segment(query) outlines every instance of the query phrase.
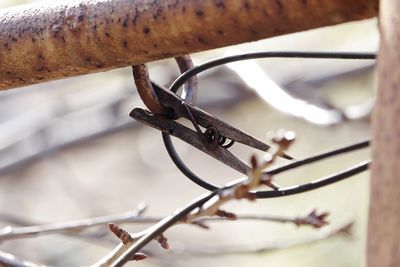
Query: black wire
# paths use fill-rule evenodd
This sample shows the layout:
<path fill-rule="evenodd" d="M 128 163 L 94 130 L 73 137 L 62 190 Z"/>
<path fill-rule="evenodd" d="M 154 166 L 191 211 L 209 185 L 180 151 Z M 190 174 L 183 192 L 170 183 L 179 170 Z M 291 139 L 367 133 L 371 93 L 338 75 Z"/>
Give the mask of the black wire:
<path fill-rule="evenodd" d="M 179 88 L 189 79 L 193 76 L 207 70 L 221 65 L 238 61 L 248 60 L 252 59 L 269 58 L 288 58 L 331 59 L 353 59 L 368 60 L 372 60 L 376 59 L 376 53 L 366 53 L 344 52 L 256 52 L 254 53 L 249 53 L 243 54 L 224 57 L 212 60 L 202 64 L 194 67 L 180 75 L 173 83 L 170 87 L 170 90 L 176 93 Z"/>
<path fill-rule="evenodd" d="M 268 170 L 264 173 L 271 175 L 275 175 L 288 170 L 292 169 L 311 163 L 334 156 L 345 153 L 360 149 L 365 148 L 369 146 L 370 142 L 369 140 L 365 140 L 367 141 L 362 141 L 345 147 L 319 154 L 302 159 L 293 161 L 282 166 L 276 167 Z"/>
<path fill-rule="evenodd" d="M 360 163 L 353 167 L 349 169 L 320 179 L 309 183 L 291 187 L 268 191 L 259 191 L 255 193 L 258 198 L 273 198 L 278 197 L 287 196 L 313 190 L 340 181 L 367 170 L 371 162 L 372 161 L 368 160 Z"/>
<path fill-rule="evenodd" d="M 206 70 L 225 64 L 237 61 L 262 58 L 303 58 L 326 59 L 351 59 L 372 60 L 376 58 L 376 54 L 374 53 L 333 52 L 257 52 L 255 53 L 249 53 L 225 57 L 213 60 L 197 66 L 181 74 L 172 84 L 169 89 L 173 92 L 176 93 L 181 86 L 188 80 L 195 75 Z M 218 187 L 207 182 L 192 172 L 184 163 L 179 156 L 174 147 L 169 134 L 163 132 L 162 136 L 166 150 L 174 163 L 177 167 L 185 176 L 198 185 L 208 190 L 212 191 L 218 188 Z M 288 168 L 293 168 L 328 157 L 363 147 L 368 146 L 369 142 L 367 140 L 368 144 L 361 144 L 361 147 L 355 146 L 354 149 L 351 145 L 349 150 L 347 151 L 348 148 L 339 149 L 338 151 L 332 151 L 325 154 L 322 158 L 318 158 L 318 154 L 315 159 L 304 159 L 304 162 L 298 161 L 288 164 L 293 167 L 285 167 Z M 285 170 L 283 165 L 280 170 L 275 170 L 275 172 L 280 172 Z"/>
<path fill-rule="evenodd" d="M 198 185 L 210 191 L 214 191 L 214 190 L 218 189 L 218 187 L 205 181 L 192 172 L 183 162 L 177 153 L 174 146 L 173 147 L 172 141 L 169 135 L 163 132 L 162 135 L 163 140 L 165 145 L 165 147 L 170 157 L 176 166 L 185 176 Z"/>
<path fill-rule="evenodd" d="M 134 254 L 138 252 L 147 244 L 157 236 L 164 232 L 173 225 L 182 219 L 194 209 L 199 208 L 212 198 L 228 187 L 223 187 L 225 188 L 214 190 L 213 192 L 206 194 L 194 201 L 176 213 L 165 218 L 156 225 L 145 235 L 135 242 L 134 246 L 129 247 L 115 262 L 115 266 L 122 266 L 130 260 Z M 325 178 L 306 184 L 294 187 L 281 189 L 276 191 L 258 192 L 256 194 L 258 198 L 267 198 L 282 197 L 301 193 L 312 190 L 337 182 L 361 172 L 367 170 L 370 163 L 370 161 L 359 163 L 357 166 L 350 169 Z"/>

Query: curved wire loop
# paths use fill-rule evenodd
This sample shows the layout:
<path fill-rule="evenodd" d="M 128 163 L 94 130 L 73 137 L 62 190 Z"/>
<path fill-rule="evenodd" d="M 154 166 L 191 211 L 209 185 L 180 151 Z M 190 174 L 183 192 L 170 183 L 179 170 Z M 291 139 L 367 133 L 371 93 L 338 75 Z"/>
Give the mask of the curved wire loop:
<path fill-rule="evenodd" d="M 146 106 L 149 110 L 155 114 L 167 114 L 167 110 L 162 104 L 158 98 L 152 86 L 147 66 L 144 64 L 141 64 L 132 66 L 132 71 L 134 79 L 139 95 Z M 197 83 L 197 77 L 193 75 L 185 80 L 181 97 L 186 101 L 191 104 L 195 104 L 198 92 Z M 194 67 L 193 63 L 189 55 L 185 55 L 174 58 L 181 72 L 183 73 Z"/>
<path fill-rule="evenodd" d="M 176 93 L 180 87 L 193 77 L 198 74 L 206 70 L 229 63 L 238 61 L 263 58 L 299 58 L 322 59 L 347 59 L 372 60 L 376 59 L 376 53 L 323 52 L 256 52 L 224 57 L 213 60 L 189 69 L 177 78 L 169 88 L 172 92 Z M 185 164 L 179 156 L 173 144 L 169 134 L 163 132 L 162 136 L 166 150 L 174 163 L 177 167 L 185 176 L 198 185 L 210 191 L 213 191 L 221 188 L 204 180 L 191 171 Z M 357 145 L 353 145 L 349 147 L 351 149 L 343 148 L 322 154 L 322 157 L 313 157 L 311 161 L 304 160 L 302 161 L 295 161 L 286 165 L 294 165 L 296 167 L 328 157 L 351 151 L 368 146 L 370 141 L 366 141 Z M 272 196 L 271 194 L 278 196 L 280 194 L 285 193 L 278 190 L 273 191 L 258 191 L 254 193 L 257 198 L 267 198 Z M 364 168 L 357 168 L 353 171 L 346 172 L 347 177 L 366 170 L 365 165 Z M 301 189 L 305 189 L 301 186 L 297 187 Z"/>

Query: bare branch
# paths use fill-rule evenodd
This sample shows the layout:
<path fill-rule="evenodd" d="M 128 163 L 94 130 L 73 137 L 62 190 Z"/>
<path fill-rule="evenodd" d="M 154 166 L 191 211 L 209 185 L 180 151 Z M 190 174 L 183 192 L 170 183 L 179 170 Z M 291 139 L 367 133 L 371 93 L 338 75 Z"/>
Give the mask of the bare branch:
<path fill-rule="evenodd" d="M 86 219 L 74 221 L 50 224 L 38 225 L 34 226 L 18 227 L 7 226 L 1 229 L 0 230 L 0 242 L 10 239 L 24 238 L 29 237 L 40 235 L 58 233 L 78 233 L 84 229 L 88 227 L 92 227 L 102 225 L 106 225 L 111 222 L 120 222 L 118 223 L 131 222 L 145 223 L 147 222 L 151 223 L 159 219 L 149 218 L 143 218 L 140 216 L 146 208 L 142 205 L 139 205 L 136 211 L 113 215 L 97 217 Z"/>
<path fill-rule="evenodd" d="M 213 246 L 209 248 L 202 246 L 201 247 L 185 249 L 185 252 L 179 257 L 208 256 L 223 256 L 229 254 L 236 254 L 263 253 L 279 249 L 281 249 L 304 245 L 325 240 L 329 238 L 334 237 L 340 235 L 344 235 L 348 236 L 351 235 L 351 228 L 353 225 L 353 221 L 347 221 L 334 227 L 329 228 L 315 236 L 307 238 L 305 240 L 281 242 L 266 244 L 242 244 L 239 246 Z"/>
<path fill-rule="evenodd" d="M 112 228 L 115 224 L 152 224 L 160 221 L 167 216 L 159 216 L 155 217 L 135 215 L 130 212 L 127 213 L 98 217 L 77 221 L 21 227 L 14 227 L 8 226 L 0 230 L 0 243 L 8 240 L 33 237 L 38 235 L 59 234 L 67 234 L 80 235 L 84 238 L 88 237 L 81 233 L 84 229 L 101 225 L 113 224 Z M 304 216 L 295 217 L 264 215 L 240 215 L 234 214 L 235 216 L 233 220 L 242 220 L 265 221 L 281 223 L 292 223 L 298 225 L 307 225 L 319 228 L 324 221 L 319 218 L 321 216 L 327 213 L 316 213 L 314 209 L 312 212 Z M 223 216 L 221 217 L 211 217 L 191 220 L 190 222 L 180 221 L 179 224 L 188 223 L 205 228 L 206 222 L 220 222 L 231 221 L 232 219 L 227 216 Z M 317 218 L 313 217 L 317 214 Z"/>
<path fill-rule="evenodd" d="M 250 221 L 264 221 L 280 223 L 290 223 L 294 224 L 298 226 L 310 226 L 315 228 L 319 228 L 329 223 L 325 220 L 329 213 L 324 212 L 320 213 L 315 210 L 313 210 L 304 216 L 293 217 L 285 216 L 260 215 L 239 215 L 235 214 L 235 220 L 240 221 L 252 220 Z M 211 217 L 207 218 L 203 218 L 194 220 L 190 223 L 199 223 L 204 224 L 208 222 L 231 221 L 231 219 L 224 217 Z"/>
<path fill-rule="evenodd" d="M 282 153 L 288 142 L 287 138 L 284 137 L 274 141 L 278 143 L 278 149 L 266 162 L 259 164 L 254 156 L 251 161 L 252 168 L 247 179 L 239 179 L 220 190 L 211 193 L 202 197 L 175 214 L 162 219 L 159 217 L 142 217 L 141 215 L 146 207 L 139 207 L 135 214 L 129 213 L 106 216 L 71 222 L 15 228 L 7 227 L 0 231 L 0 241 L 9 239 L 26 237 L 34 235 L 55 233 L 70 234 L 78 235 L 84 228 L 105 224 L 110 222 L 125 223 L 157 223 L 156 225 L 141 232 L 133 234 L 127 232 L 115 224 L 110 224 L 111 229 L 123 243 L 116 248 L 113 252 L 102 260 L 98 262 L 95 266 L 121 266 L 124 261 L 137 260 L 143 259 L 147 257 L 143 252 L 139 251 L 143 246 L 153 239 L 157 240 L 164 248 L 168 248 L 168 244 L 165 237 L 163 236 L 163 232 L 174 224 L 190 223 L 207 229 L 206 221 L 245 220 L 256 220 L 271 221 L 283 223 L 293 223 L 297 225 L 309 225 L 316 228 L 321 227 L 328 223 L 324 220 L 329 213 L 318 213 L 314 210 L 305 216 L 297 217 L 264 216 L 258 215 L 237 215 L 233 213 L 221 210 L 221 206 L 225 203 L 231 200 L 245 198 L 250 200 L 254 200 L 254 194 L 249 191 L 261 185 L 268 186 L 272 183 L 271 175 L 262 171 L 267 167 L 272 164 L 276 157 Z M 356 167 L 347 174 L 348 171 L 333 175 L 327 179 L 314 182 L 305 185 L 306 189 L 298 191 L 300 192 L 311 190 L 328 184 L 332 182 L 331 179 L 340 180 L 350 176 L 350 174 L 358 172 Z M 277 191 L 290 193 L 293 188 L 284 188 L 269 192 Z M 365 169 L 368 163 L 360 166 Z M 210 217 L 215 215 L 221 217 Z"/>
<path fill-rule="evenodd" d="M 259 164 L 255 156 L 251 157 L 251 162 L 252 168 L 248 175 L 247 179 L 206 195 L 190 204 L 183 209 L 157 223 L 157 224 L 139 233 L 131 234 L 131 239 L 125 244 L 121 244 L 117 247 L 108 255 L 93 266 L 121 266 L 130 261 L 135 254 L 153 239 L 157 238 L 163 234 L 166 230 L 175 224 L 183 220 L 189 222 L 207 216 L 221 215 L 220 207 L 227 202 L 236 199 L 245 199 L 254 200 L 254 196 L 249 192 L 261 185 L 270 184 L 271 176 L 263 174 L 263 170 L 275 161 L 275 159 L 283 154 L 285 149 L 294 141 L 294 135 L 283 133 L 278 138 L 273 140 L 277 145 L 275 152 L 263 163 Z"/>

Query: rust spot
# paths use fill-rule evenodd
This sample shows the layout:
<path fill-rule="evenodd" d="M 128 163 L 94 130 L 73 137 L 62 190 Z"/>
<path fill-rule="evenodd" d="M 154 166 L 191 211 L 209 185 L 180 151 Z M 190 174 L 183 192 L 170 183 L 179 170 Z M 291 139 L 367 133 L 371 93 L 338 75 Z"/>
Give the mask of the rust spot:
<path fill-rule="evenodd" d="M 225 9 L 225 5 L 223 1 L 220 1 L 215 4 L 216 7 L 221 9 Z"/>
<path fill-rule="evenodd" d="M 201 17 L 204 15 L 204 12 L 200 10 L 197 10 L 196 12 L 196 16 Z"/>
<path fill-rule="evenodd" d="M 244 1 L 243 5 L 246 10 L 249 10 L 251 7 L 249 2 L 248 1 Z"/>
<path fill-rule="evenodd" d="M 38 55 L 38 59 L 43 60 L 45 59 L 42 53 L 39 53 Z"/>
<path fill-rule="evenodd" d="M 148 34 L 150 33 L 150 28 L 147 26 L 146 25 L 143 29 L 143 33 Z"/>
<path fill-rule="evenodd" d="M 258 35 L 258 31 L 256 29 L 252 28 L 251 29 L 250 31 L 252 35 Z"/>
<path fill-rule="evenodd" d="M 128 25 L 129 19 L 129 15 L 127 14 L 125 18 L 123 23 L 123 27 L 127 27 Z"/>
<path fill-rule="evenodd" d="M 107 32 L 105 32 L 105 35 L 108 39 L 110 36 L 111 35 Z"/>
<path fill-rule="evenodd" d="M 155 20 L 159 18 L 161 16 L 162 10 L 163 9 L 157 9 L 156 13 L 153 15 L 153 19 L 155 19 Z"/>
<path fill-rule="evenodd" d="M 125 48 L 128 48 L 128 43 L 129 42 L 125 41 L 124 40 L 123 45 Z"/>
<path fill-rule="evenodd" d="M 275 0 L 276 6 L 277 4 L 278 14 L 281 15 L 283 14 L 284 7 L 283 6 L 283 2 L 282 4 L 281 0 Z"/>
<path fill-rule="evenodd" d="M 217 34 L 224 35 L 224 31 L 220 29 L 217 31 L 219 33 Z"/>
<path fill-rule="evenodd" d="M 206 45 L 207 45 L 207 43 L 202 37 L 198 37 L 197 39 L 199 43 Z"/>
<path fill-rule="evenodd" d="M 158 48 L 158 45 L 157 44 L 153 44 L 154 49 L 155 48 Z"/>
<path fill-rule="evenodd" d="M 135 14 L 132 20 L 132 24 L 135 25 L 137 20 L 139 17 L 139 11 L 137 6 L 135 6 Z"/>
<path fill-rule="evenodd" d="M 38 72 L 42 72 L 46 71 L 47 72 L 51 72 L 50 69 L 46 68 L 48 67 L 43 66 L 37 69 Z"/>

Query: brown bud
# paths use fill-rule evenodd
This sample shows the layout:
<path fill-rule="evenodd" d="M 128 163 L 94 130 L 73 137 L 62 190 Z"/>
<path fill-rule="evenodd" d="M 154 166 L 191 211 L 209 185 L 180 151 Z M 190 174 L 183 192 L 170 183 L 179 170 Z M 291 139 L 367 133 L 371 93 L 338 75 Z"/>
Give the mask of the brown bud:
<path fill-rule="evenodd" d="M 161 246 L 163 249 L 169 249 L 169 246 L 167 238 L 162 234 L 158 236 L 155 239 Z"/>
<path fill-rule="evenodd" d="M 330 213 L 326 212 L 318 214 L 319 213 L 315 210 L 312 210 L 307 216 L 299 218 L 296 219 L 295 223 L 300 226 L 301 225 L 309 225 L 314 227 L 315 228 L 320 228 L 328 224 L 328 222 L 326 219 L 326 218 L 329 214 Z"/>
<path fill-rule="evenodd" d="M 258 167 L 258 163 L 256 155 L 252 155 L 250 159 L 250 161 L 252 169 L 256 169 Z"/>
<path fill-rule="evenodd" d="M 199 226 L 199 227 L 207 230 L 211 229 L 210 228 L 208 225 L 201 221 L 194 221 L 190 223 L 197 226 Z"/>
<path fill-rule="evenodd" d="M 114 235 L 118 237 L 121 241 L 123 244 L 127 244 L 134 241 L 134 240 L 130 234 L 130 233 L 125 230 L 116 224 L 112 223 L 109 223 L 109 228 Z"/>
<path fill-rule="evenodd" d="M 229 212 L 219 209 L 218 211 L 217 209 L 216 215 L 220 217 L 226 218 L 230 220 L 236 220 L 237 218 L 236 214 Z"/>
<path fill-rule="evenodd" d="M 251 201 L 255 201 L 257 198 L 257 197 L 256 193 L 252 192 L 248 192 L 245 197 L 247 199 Z"/>
<path fill-rule="evenodd" d="M 292 131 L 287 131 L 283 129 L 282 129 L 278 131 L 272 141 L 278 145 L 284 150 L 285 150 L 292 144 L 295 139 L 295 133 Z"/>
<path fill-rule="evenodd" d="M 148 258 L 148 254 L 147 256 L 145 253 L 137 252 L 139 253 L 135 253 L 132 258 L 133 261 L 140 261 L 145 259 Z"/>

